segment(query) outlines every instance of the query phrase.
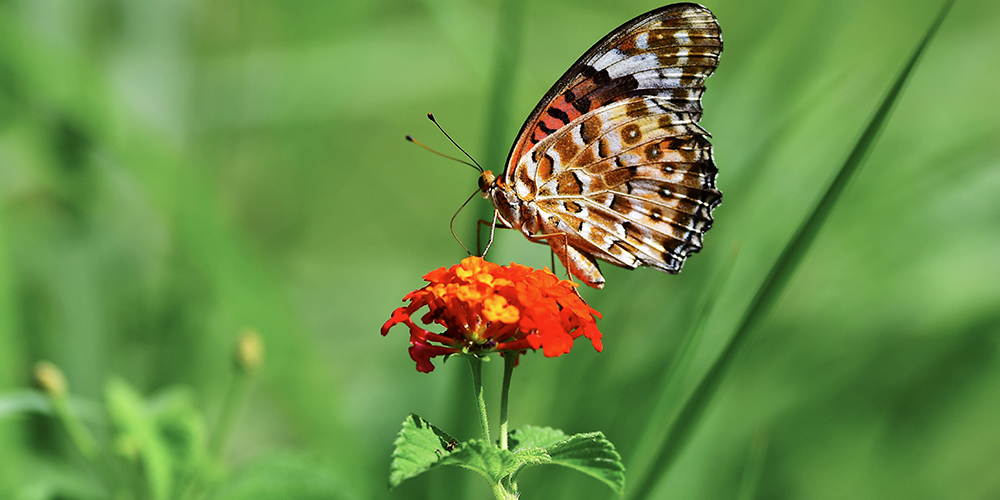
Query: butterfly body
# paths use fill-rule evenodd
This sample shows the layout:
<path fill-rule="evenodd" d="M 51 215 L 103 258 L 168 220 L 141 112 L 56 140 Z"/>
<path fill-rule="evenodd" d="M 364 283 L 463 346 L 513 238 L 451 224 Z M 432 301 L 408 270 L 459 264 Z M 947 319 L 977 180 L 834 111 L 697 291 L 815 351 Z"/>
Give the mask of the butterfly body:
<path fill-rule="evenodd" d="M 721 202 L 721 193 L 715 187 L 716 170 L 707 132 L 699 126 L 704 79 L 715 70 L 722 47 L 721 33 L 713 14 L 698 4 L 673 4 L 642 15 L 622 25 L 592 47 L 559 79 L 528 117 L 511 150 L 504 173 L 498 177 L 486 171 L 480 179 L 481 192 L 493 202 L 501 225 L 519 230 L 532 241 L 548 243 L 570 273 L 594 288 L 602 288 L 604 283 L 596 258 L 627 269 L 646 265 L 668 273 L 678 273 L 688 255 L 701 249 L 703 234 L 712 226 L 712 210 Z"/>

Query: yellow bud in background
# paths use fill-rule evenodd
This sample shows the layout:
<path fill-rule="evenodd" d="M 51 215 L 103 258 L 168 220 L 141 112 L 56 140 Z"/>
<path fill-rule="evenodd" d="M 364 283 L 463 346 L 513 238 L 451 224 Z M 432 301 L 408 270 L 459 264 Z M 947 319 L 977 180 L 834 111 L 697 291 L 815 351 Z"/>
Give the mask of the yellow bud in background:
<path fill-rule="evenodd" d="M 236 365 L 244 372 L 250 374 L 254 373 L 264 361 L 264 346 L 263 341 L 259 333 L 255 330 L 251 328 L 247 328 L 240 334 L 235 347 L 235 357 Z"/>
<path fill-rule="evenodd" d="M 39 387 L 49 395 L 53 397 L 62 397 L 66 395 L 67 391 L 67 383 L 65 377 L 59 368 L 51 362 L 45 361 L 39 361 L 34 368 L 34 378 Z"/>

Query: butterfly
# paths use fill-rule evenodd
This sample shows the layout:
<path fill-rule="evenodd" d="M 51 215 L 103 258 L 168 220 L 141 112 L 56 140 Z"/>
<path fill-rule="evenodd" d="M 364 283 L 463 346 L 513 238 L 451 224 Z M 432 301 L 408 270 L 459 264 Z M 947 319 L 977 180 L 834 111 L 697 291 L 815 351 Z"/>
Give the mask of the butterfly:
<path fill-rule="evenodd" d="M 722 193 L 715 188 L 717 171 L 708 132 L 699 126 L 704 81 L 716 69 L 723 45 L 717 18 L 705 7 L 691 3 L 678 3 L 647 12 L 618 27 L 590 48 L 547 92 L 525 121 L 510 152 L 501 176 L 485 170 L 479 179 L 480 193 L 494 204 L 497 227 L 518 229 L 531 241 L 548 244 L 570 274 L 596 289 L 605 284 L 596 259 L 629 269 L 646 266 L 673 274 L 678 273 L 688 255 L 701 250 L 703 235 L 712 225 L 714 208 L 720 204 Z"/>

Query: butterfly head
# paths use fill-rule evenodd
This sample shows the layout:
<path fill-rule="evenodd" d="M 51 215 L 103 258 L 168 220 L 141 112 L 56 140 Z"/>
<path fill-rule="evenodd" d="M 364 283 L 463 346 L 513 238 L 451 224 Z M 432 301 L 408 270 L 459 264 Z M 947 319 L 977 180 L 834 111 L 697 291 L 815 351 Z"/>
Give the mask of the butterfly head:
<path fill-rule="evenodd" d="M 491 171 L 486 170 L 479 176 L 479 187 L 481 196 L 490 200 L 494 205 L 499 223 L 502 227 L 520 229 L 527 234 L 533 234 L 537 229 L 534 225 L 526 222 L 534 219 L 535 210 L 524 202 L 504 181 L 503 177 L 497 177 Z"/>
<path fill-rule="evenodd" d="M 487 170 L 482 172 L 479 178 L 479 185 L 480 193 L 484 198 L 489 196 L 490 192 L 500 181 L 490 170 Z"/>

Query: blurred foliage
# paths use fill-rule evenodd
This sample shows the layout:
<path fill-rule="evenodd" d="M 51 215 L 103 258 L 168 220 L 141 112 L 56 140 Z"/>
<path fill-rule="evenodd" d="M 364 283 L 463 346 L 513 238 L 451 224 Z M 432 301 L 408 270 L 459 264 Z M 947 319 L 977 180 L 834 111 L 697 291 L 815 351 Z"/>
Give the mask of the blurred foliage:
<path fill-rule="evenodd" d="M 378 328 L 425 272 L 461 258 L 446 223 L 475 186 L 474 172 L 421 151 L 401 139 L 408 133 L 447 152 L 449 146 L 423 118 L 430 110 L 474 156 L 498 139 L 508 144 L 537 99 L 584 50 L 615 26 L 659 3 L 549 0 L 524 3 L 505 122 L 492 123 L 501 14 L 501 2 L 371 0 L 354 2 L 63 0 L 0 0 L 0 394 L 14 394 L 29 385 L 33 363 L 47 358 L 63 369 L 75 397 L 111 404 L 106 381 L 126 379 L 138 395 L 184 385 L 189 403 L 211 422 L 222 410 L 232 376 L 230 351 L 239 331 L 252 326 L 265 340 L 268 358 L 235 421 L 224 456 L 226 476 L 216 498 L 489 498 L 481 482 L 439 469 L 388 492 L 385 485 L 392 438 L 411 411 L 464 438 L 477 433 L 465 364 L 449 362 L 429 376 L 415 372 L 402 331 L 380 338 Z M 849 187 L 757 341 L 728 377 L 701 425 L 653 495 L 675 498 L 994 498 L 999 496 L 1000 334 L 1000 85 L 1000 2 L 959 0 L 922 60 L 863 170 Z M 569 433 L 600 430 L 629 458 L 688 329 L 737 241 L 742 250 L 715 303 L 680 389 L 688 391 L 714 360 L 771 264 L 845 158 L 886 89 L 941 5 L 939 1 L 724 1 L 708 4 L 720 20 L 726 45 L 718 72 L 708 81 L 703 126 L 712 133 L 724 199 L 703 250 L 676 276 L 606 267 L 607 288 L 582 293 L 604 316 L 605 350 L 550 359 L 528 354 L 513 375 L 511 425 L 551 425 Z M 93 498 L 92 481 L 57 422 L 36 412 L 9 412 L 0 404 L 0 499 Z M 526 470 L 518 485 L 532 498 L 590 498 L 601 486 L 568 470 Z M 547 250 L 503 231 L 489 257 L 541 267 L 549 262 Z M 469 242 L 478 207 L 458 215 L 460 234 Z M 501 366 L 494 364 L 484 373 L 496 399 Z M 110 422 L 91 421 L 89 426 L 108 435 Z"/>

